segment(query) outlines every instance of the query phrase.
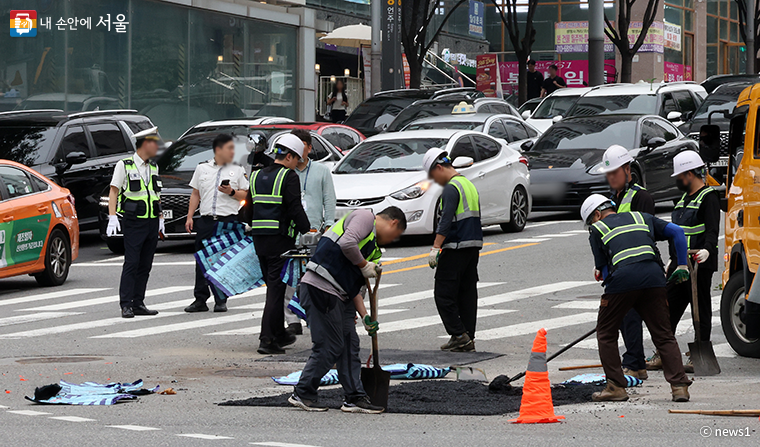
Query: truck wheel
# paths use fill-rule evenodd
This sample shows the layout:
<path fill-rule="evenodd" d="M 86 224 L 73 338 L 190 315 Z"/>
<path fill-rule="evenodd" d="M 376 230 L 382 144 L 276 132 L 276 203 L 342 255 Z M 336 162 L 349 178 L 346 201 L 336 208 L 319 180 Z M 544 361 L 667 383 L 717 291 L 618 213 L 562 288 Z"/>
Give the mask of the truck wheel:
<path fill-rule="evenodd" d="M 745 292 L 743 275 L 740 272 L 732 275 L 723 290 L 721 299 L 720 314 L 723 331 L 727 340 L 734 351 L 741 356 L 756 358 L 760 358 L 760 339 L 755 339 L 747 338 L 745 334 L 746 330 L 744 323 L 740 320 L 739 316 L 743 310 L 745 298 Z"/>
<path fill-rule="evenodd" d="M 112 253 L 122 255 L 120 254 L 124 254 L 125 249 L 124 248 L 124 242 L 123 238 L 107 238 L 106 241 L 107 246 Z"/>
<path fill-rule="evenodd" d="M 33 275 L 40 286 L 57 286 L 61 285 L 66 281 L 71 263 L 71 250 L 69 242 L 63 232 L 59 229 L 54 229 L 49 237 L 46 249 L 45 258 L 45 271 Z"/>

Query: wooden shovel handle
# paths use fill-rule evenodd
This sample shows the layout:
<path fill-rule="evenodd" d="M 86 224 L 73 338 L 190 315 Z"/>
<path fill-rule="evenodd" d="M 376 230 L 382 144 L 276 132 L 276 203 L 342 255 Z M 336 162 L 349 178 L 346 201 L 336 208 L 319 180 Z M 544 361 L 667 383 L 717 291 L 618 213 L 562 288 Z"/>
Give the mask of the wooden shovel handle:
<path fill-rule="evenodd" d="M 368 278 L 364 278 L 369 296 L 370 306 L 370 316 L 373 321 L 377 321 L 378 315 L 377 293 L 379 286 L 381 275 L 383 273 L 379 272 L 376 278 L 374 290 Z M 373 365 L 378 368 L 380 367 L 379 356 L 378 354 L 379 350 L 377 334 L 372 336 L 372 351 Z"/>
<path fill-rule="evenodd" d="M 689 250 L 688 255 L 688 266 L 690 271 L 690 275 L 692 299 L 692 318 L 695 335 L 695 341 L 701 341 L 701 335 L 699 315 L 698 293 L 697 286 L 697 280 L 698 264 L 691 257 L 699 251 L 697 250 Z"/>

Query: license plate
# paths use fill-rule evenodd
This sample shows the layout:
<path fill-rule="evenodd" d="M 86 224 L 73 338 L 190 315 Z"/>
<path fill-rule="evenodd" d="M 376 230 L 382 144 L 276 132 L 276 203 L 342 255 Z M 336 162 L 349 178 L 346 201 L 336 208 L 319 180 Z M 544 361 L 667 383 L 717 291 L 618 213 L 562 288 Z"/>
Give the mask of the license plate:
<path fill-rule="evenodd" d="M 173 210 L 164 210 L 162 212 L 164 220 L 165 219 L 173 219 Z"/>
<path fill-rule="evenodd" d="M 728 165 L 728 158 L 726 157 L 722 157 L 717 161 L 713 163 L 710 163 L 710 167 L 727 167 Z"/>

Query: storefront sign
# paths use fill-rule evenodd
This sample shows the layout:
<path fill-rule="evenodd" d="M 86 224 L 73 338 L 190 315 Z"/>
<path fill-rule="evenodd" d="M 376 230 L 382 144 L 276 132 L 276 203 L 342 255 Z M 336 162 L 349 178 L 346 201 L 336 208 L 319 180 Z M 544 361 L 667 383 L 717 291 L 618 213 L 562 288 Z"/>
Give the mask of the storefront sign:
<path fill-rule="evenodd" d="M 484 5 L 482 2 L 475 0 L 469 0 L 469 35 L 482 38 L 484 37 Z"/>
<path fill-rule="evenodd" d="M 664 82 L 692 81 L 692 66 L 685 66 L 681 64 L 669 62 L 665 61 L 663 66 L 664 72 Z"/>
<path fill-rule="evenodd" d="M 371 47 L 361 47 L 363 65 L 364 77 L 364 87 L 365 97 L 369 97 L 372 91 L 371 88 L 371 74 L 372 70 L 371 67 L 372 63 L 371 58 Z"/>
<path fill-rule="evenodd" d="M 402 44 L 400 36 L 401 30 L 401 9 L 397 0 L 384 0 L 384 4 L 382 22 L 382 61 L 381 65 L 382 69 L 382 90 L 389 90 L 402 88 L 403 74 L 400 68 L 402 66 L 401 49 Z"/>
<path fill-rule="evenodd" d="M 410 88 L 410 67 L 409 65 L 405 54 L 402 54 L 402 61 L 403 69 L 404 83 L 406 89 Z"/>
<path fill-rule="evenodd" d="M 681 43 L 682 31 L 680 26 L 665 21 L 663 24 L 664 34 L 664 44 L 665 48 L 669 48 L 677 51 L 681 51 Z"/>
<path fill-rule="evenodd" d="M 643 44 L 638 51 L 640 53 L 663 53 L 664 49 L 663 22 L 653 22 L 648 31 Z M 632 47 L 633 45 L 640 34 L 642 29 L 642 22 L 631 22 L 628 33 L 629 42 Z"/>
<path fill-rule="evenodd" d="M 501 96 L 501 83 L 497 57 L 495 54 L 477 55 L 476 82 L 477 90 L 481 92 L 487 97 L 497 97 Z"/>
<path fill-rule="evenodd" d="M 559 22 L 555 23 L 555 53 L 579 53 L 588 52 L 588 22 L 585 21 L 581 22 Z M 605 34 L 604 52 L 614 52 L 614 47 L 609 39 Z"/>
<path fill-rule="evenodd" d="M 536 70 L 542 73 L 545 78 L 549 76 L 548 69 L 550 65 L 554 64 L 558 66 L 560 76 L 565 80 L 568 87 L 584 87 L 584 82 L 588 82 L 588 60 L 574 60 L 570 61 L 555 62 L 551 61 L 538 61 L 536 64 Z M 504 84 L 517 84 L 519 73 L 518 62 L 501 62 L 499 65 L 501 79 Z M 607 69 L 612 70 L 615 66 L 615 60 L 605 60 L 605 79 L 608 79 Z M 608 82 L 614 82 L 611 76 Z"/>

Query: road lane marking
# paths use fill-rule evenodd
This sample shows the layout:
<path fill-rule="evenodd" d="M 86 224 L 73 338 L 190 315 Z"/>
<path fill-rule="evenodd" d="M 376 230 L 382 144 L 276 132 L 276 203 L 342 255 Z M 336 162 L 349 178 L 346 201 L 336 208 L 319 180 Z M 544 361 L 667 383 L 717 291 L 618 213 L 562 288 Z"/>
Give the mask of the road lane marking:
<path fill-rule="evenodd" d="M 48 313 L 42 313 L 23 315 L 18 315 L 10 317 L 0 318 L 0 327 L 17 324 L 20 324 L 33 322 L 59 318 L 68 316 L 81 315 L 85 312 L 50 312 Z"/>
<path fill-rule="evenodd" d="M 556 233 L 554 234 L 543 234 L 539 237 L 546 238 L 559 238 L 575 236 L 578 234 L 570 233 Z"/>
<path fill-rule="evenodd" d="M 319 446 L 300 444 L 287 443 L 275 442 L 252 442 L 249 444 L 254 445 L 273 447 L 317 447 Z"/>
<path fill-rule="evenodd" d="M 478 331 L 476 335 L 477 340 L 492 340 L 513 337 L 522 335 L 535 334 L 539 329 L 543 328 L 548 331 L 589 322 L 596 321 L 598 314 L 589 312 L 542 320 L 522 323 L 501 327 Z"/>
<path fill-rule="evenodd" d="M 381 323 L 378 333 L 385 334 L 405 330 L 415 329 L 424 327 L 440 325 L 441 323 L 439 315 L 436 315 L 414 318 Z M 478 310 L 478 320 L 489 317 L 510 313 L 517 312 L 517 310 L 501 309 L 486 309 L 482 310 Z M 478 334 L 479 339 L 480 334 Z"/>
<path fill-rule="evenodd" d="M 27 303 L 37 301 L 60 298 L 77 295 L 81 295 L 111 290 L 111 288 L 76 288 L 72 289 L 64 290 L 34 295 L 14 298 L 3 300 L 0 294 L 0 306 Z"/>
<path fill-rule="evenodd" d="M 727 358 L 737 358 L 738 356 L 729 343 L 721 343 L 713 346 L 714 352 L 716 357 Z"/>
<path fill-rule="evenodd" d="M 123 263 L 102 263 L 92 262 L 90 263 L 76 263 L 72 264 L 72 267 L 123 267 Z M 196 265 L 196 261 L 176 261 L 172 262 L 156 262 L 152 263 L 152 267 L 161 266 L 189 266 Z"/>
<path fill-rule="evenodd" d="M 135 324 L 140 322 L 153 321 L 159 318 L 171 317 L 186 314 L 183 312 L 163 312 L 155 316 L 145 317 L 138 317 L 135 319 L 126 319 L 119 317 L 75 323 L 65 325 L 48 327 L 20 332 L 4 334 L 0 335 L 0 339 L 6 339 L 27 338 L 43 336 L 97 328 L 129 323 Z"/>
<path fill-rule="evenodd" d="M 250 313 L 246 312 L 241 314 L 230 315 L 222 317 L 216 316 L 200 320 L 195 320 L 179 323 L 144 328 L 95 336 L 89 338 L 137 338 L 152 335 L 156 335 L 192 329 L 244 321 L 252 321 L 256 318 L 261 318 L 261 313 L 258 312 L 252 316 Z"/>
<path fill-rule="evenodd" d="M 600 300 L 572 300 L 574 301 L 565 302 L 551 307 L 557 309 L 566 309 L 589 310 L 595 310 L 599 308 L 600 304 Z"/>
<path fill-rule="evenodd" d="M 34 416 L 49 415 L 53 413 L 42 412 L 40 411 L 26 410 L 8 410 L 7 413 L 30 416 Z"/>
<path fill-rule="evenodd" d="M 507 243 L 538 243 L 547 241 L 551 240 L 548 238 L 544 238 L 536 237 L 534 238 L 520 238 L 504 241 Z"/>
<path fill-rule="evenodd" d="M 484 256 L 521 248 L 537 245 L 539 243 L 530 243 L 516 246 L 508 247 L 490 251 L 482 252 L 480 254 L 481 257 Z M 423 264 L 421 265 L 413 266 L 385 272 L 384 270 L 383 275 L 408 271 L 425 268 L 429 268 L 429 264 Z M 429 255 L 427 254 L 423 255 L 419 255 L 417 259 L 425 258 Z"/>
<path fill-rule="evenodd" d="M 548 294 L 589 285 L 596 283 L 592 281 L 564 281 L 546 285 L 538 286 L 497 295 L 481 298 L 478 301 L 478 307 L 485 306 L 495 305 L 540 295 Z"/>
<path fill-rule="evenodd" d="M 154 431 L 161 430 L 160 428 L 132 425 L 108 425 L 105 427 L 109 428 L 113 428 L 125 430 L 136 431 Z"/>
<path fill-rule="evenodd" d="M 587 230 L 569 230 L 571 231 L 566 231 L 562 233 L 568 233 L 585 234 L 589 234 L 589 231 Z"/>
<path fill-rule="evenodd" d="M 198 439 L 211 440 L 221 440 L 234 439 L 233 437 L 221 436 L 217 435 L 199 434 L 176 434 L 176 436 L 181 437 L 194 438 Z"/>
<path fill-rule="evenodd" d="M 526 224 L 526 228 L 535 228 L 550 225 L 563 223 L 574 222 L 572 221 L 549 221 L 547 222 L 531 223 L 527 225 Z"/>
<path fill-rule="evenodd" d="M 16 310 L 19 311 L 56 311 L 106 304 L 118 305 L 119 299 L 119 295 L 115 295 L 104 297 L 91 299 L 87 300 L 77 301 L 24 309 Z M 148 290 L 144 296 L 148 297 L 158 296 L 162 295 L 193 290 L 194 286 L 173 286 L 152 290 Z"/>
<path fill-rule="evenodd" d="M 415 292 L 403 295 L 379 299 L 378 301 L 378 305 L 389 306 L 427 299 L 434 297 L 434 290 L 424 290 L 426 291 Z M 489 287 L 498 286 L 507 284 L 502 282 L 480 282 L 476 285 L 478 289 Z"/>
<path fill-rule="evenodd" d="M 256 325 L 243 328 L 234 329 L 216 332 L 208 333 L 203 335 L 210 336 L 219 336 L 242 335 L 258 335 L 260 332 L 260 324 L 256 324 Z M 383 309 L 381 312 L 381 318 L 386 315 L 402 312 L 407 312 L 409 309 Z"/>
<path fill-rule="evenodd" d="M 58 420 L 70 422 L 92 422 L 97 420 L 93 419 L 92 419 L 75 416 L 55 416 L 53 417 L 49 417 L 49 419 L 53 419 Z"/>

